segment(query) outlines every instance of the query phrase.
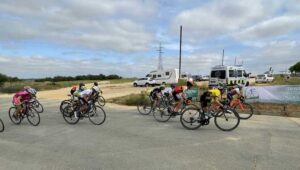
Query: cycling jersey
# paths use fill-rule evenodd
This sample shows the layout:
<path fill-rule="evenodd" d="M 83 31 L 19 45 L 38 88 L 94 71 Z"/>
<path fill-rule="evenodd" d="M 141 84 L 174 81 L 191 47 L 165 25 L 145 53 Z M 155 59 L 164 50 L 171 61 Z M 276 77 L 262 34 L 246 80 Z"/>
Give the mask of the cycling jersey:
<path fill-rule="evenodd" d="M 168 87 L 166 88 L 161 92 L 164 94 L 171 94 L 173 90 L 171 89 L 173 88 Z"/>
<path fill-rule="evenodd" d="M 221 94 L 220 90 L 216 89 L 212 89 L 208 91 L 210 92 L 212 97 L 220 97 L 221 95 Z"/>
<path fill-rule="evenodd" d="M 159 88 L 156 88 L 154 89 L 150 92 L 150 96 L 151 96 L 153 100 L 157 99 L 157 95 L 163 91 Z"/>
<path fill-rule="evenodd" d="M 16 105 L 20 105 L 21 103 L 21 102 L 25 101 L 29 101 L 31 97 L 30 98 L 30 93 L 24 90 L 25 91 L 20 91 L 15 94 L 13 98 L 13 103 Z"/>
<path fill-rule="evenodd" d="M 91 95 L 93 91 L 90 89 L 86 89 L 88 90 L 85 90 L 81 92 L 80 93 L 80 97 L 82 97 L 82 98 L 86 96 Z"/>

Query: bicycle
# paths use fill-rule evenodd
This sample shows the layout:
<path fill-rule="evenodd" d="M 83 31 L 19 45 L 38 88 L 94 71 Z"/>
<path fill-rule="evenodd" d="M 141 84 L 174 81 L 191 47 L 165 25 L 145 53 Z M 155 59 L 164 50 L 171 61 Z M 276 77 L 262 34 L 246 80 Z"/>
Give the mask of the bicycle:
<path fill-rule="evenodd" d="M 177 115 L 173 111 L 175 106 L 175 102 L 174 101 L 169 103 L 166 104 L 168 105 L 161 105 L 164 107 L 160 107 L 158 111 L 157 112 L 153 112 L 153 115 L 156 121 L 157 120 L 159 122 L 165 122 L 169 121 L 172 117 L 174 118 L 179 115 L 182 115 L 186 109 L 191 108 L 195 108 L 200 109 L 200 107 L 192 103 L 191 99 L 185 99 Z"/>
<path fill-rule="evenodd" d="M 79 102 L 75 103 L 77 102 L 68 103 L 63 109 L 63 115 L 62 113 L 64 119 L 68 124 L 72 124 L 73 125 L 78 123 L 80 119 L 87 118 L 89 118 L 90 122 L 94 124 L 95 125 L 100 125 L 104 123 L 106 119 L 106 114 L 103 108 L 99 106 L 95 105 L 95 101 L 90 100 L 88 103 L 87 108 L 81 108 L 85 106 Z"/>
<path fill-rule="evenodd" d="M 153 112 L 157 109 L 159 110 L 162 107 L 166 107 L 171 103 L 173 102 L 173 98 L 169 96 L 163 94 L 159 100 L 159 104 L 158 102 L 155 106 L 155 101 L 153 100 L 151 95 L 149 95 L 148 98 L 143 101 L 139 102 L 142 104 L 138 104 L 137 109 L 140 114 L 144 115 L 148 115 Z"/>
<path fill-rule="evenodd" d="M 15 106 L 11 107 L 8 112 L 10 119 L 13 123 L 19 125 L 25 117 L 26 117 L 29 123 L 34 126 L 38 126 L 40 123 L 40 117 L 39 112 L 37 112 L 35 108 L 31 102 L 26 102 L 22 104 L 24 105 L 24 107 L 21 112 L 20 115 L 17 115 L 16 111 L 17 111 Z"/>
<path fill-rule="evenodd" d="M 252 117 L 254 113 L 252 105 L 248 103 L 246 103 L 244 97 L 239 97 L 241 98 L 230 100 L 232 101 L 228 101 L 229 106 L 234 109 L 239 113 L 240 120 L 241 119 L 246 120 Z"/>
<path fill-rule="evenodd" d="M 70 94 L 66 95 L 70 97 L 70 99 L 64 100 L 62 101 L 59 108 L 61 113 L 63 114 L 64 108 L 70 104 L 72 104 L 74 101 L 74 96 L 73 96 Z"/>
<path fill-rule="evenodd" d="M 184 110 L 180 118 L 180 121 L 183 127 L 189 130 L 194 130 L 199 128 L 202 126 L 208 125 L 210 124 L 210 120 L 213 116 L 214 118 L 214 122 L 217 128 L 223 131 L 231 131 L 237 128 L 240 122 L 240 118 L 238 113 L 233 109 L 225 107 L 213 107 L 210 104 L 208 111 L 211 113 L 212 117 L 206 118 L 204 111 L 200 109 L 196 108 L 188 108 Z M 223 120 L 225 120 L 225 123 L 222 123 Z M 230 120 L 231 122 L 228 121 Z"/>
<path fill-rule="evenodd" d="M 4 124 L 1 118 L 0 121 L 0 132 L 2 132 L 6 129 L 5 128 Z"/>

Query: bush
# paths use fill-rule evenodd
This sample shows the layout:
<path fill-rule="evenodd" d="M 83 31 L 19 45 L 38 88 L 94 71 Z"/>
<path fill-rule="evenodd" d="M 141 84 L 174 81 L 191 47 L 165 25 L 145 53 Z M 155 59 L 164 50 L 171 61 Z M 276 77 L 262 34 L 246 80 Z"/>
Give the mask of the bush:
<path fill-rule="evenodd" d="M 141 91 L 141 93 L 137 94 L 132 94 L 125 96 L 114 98 L 110 100 L 109 101 L 109 102 L 118 104 L 132 106 L 136 106 L 142 104 L 149 104 L 150 106 L 149 93 L 146 91 Z"/>

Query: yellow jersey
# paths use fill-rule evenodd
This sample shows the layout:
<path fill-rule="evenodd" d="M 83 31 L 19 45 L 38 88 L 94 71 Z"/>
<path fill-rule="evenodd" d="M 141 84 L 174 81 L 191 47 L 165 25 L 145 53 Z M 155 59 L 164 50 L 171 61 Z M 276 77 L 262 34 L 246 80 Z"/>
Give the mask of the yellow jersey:
<path fill-rule="evenodd" d="M 216 89 L 213 89 L 208 91 L 210 92 L 212 97 L 220 97 L 221 95 L 221 94 L 220 90 Z"/>

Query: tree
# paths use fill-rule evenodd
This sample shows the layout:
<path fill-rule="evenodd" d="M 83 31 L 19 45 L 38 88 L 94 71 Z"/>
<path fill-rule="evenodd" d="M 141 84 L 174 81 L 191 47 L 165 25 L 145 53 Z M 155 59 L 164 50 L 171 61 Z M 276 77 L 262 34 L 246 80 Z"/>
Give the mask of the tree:
<path fill-rule="evenodd" d="M 0 73 L 0 85 L 1 87 L 4 83 L 5 82 L 9 79 L 8 78 L 6 75 Z"/>
<path fill-rule="evenodd" d="M 300 72 L 300 61 L 298 62 L 294 65 L 289 68 L 290 71 L 292 72 L 296 71 L 294 72 Z"/>

